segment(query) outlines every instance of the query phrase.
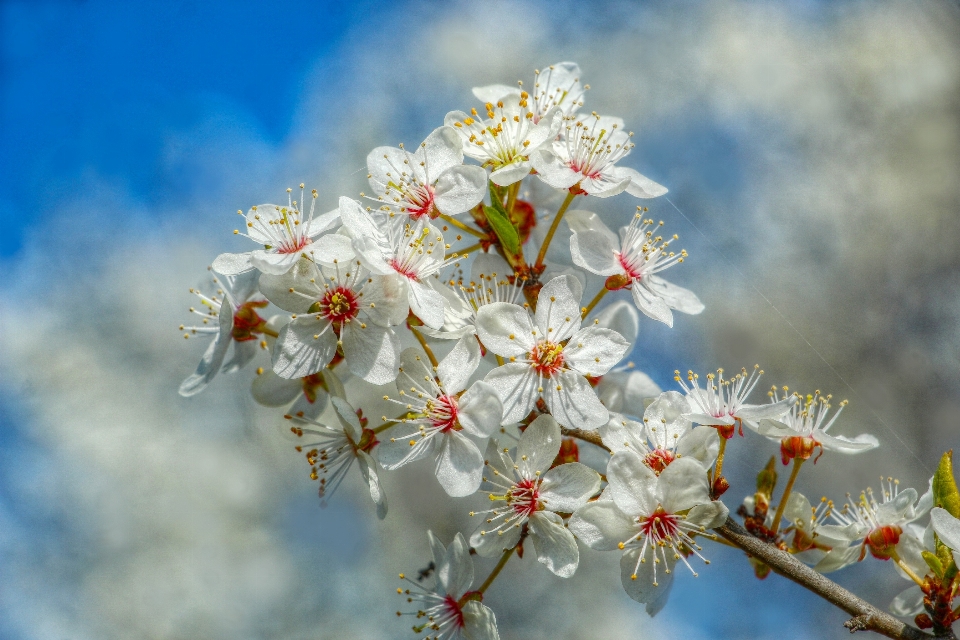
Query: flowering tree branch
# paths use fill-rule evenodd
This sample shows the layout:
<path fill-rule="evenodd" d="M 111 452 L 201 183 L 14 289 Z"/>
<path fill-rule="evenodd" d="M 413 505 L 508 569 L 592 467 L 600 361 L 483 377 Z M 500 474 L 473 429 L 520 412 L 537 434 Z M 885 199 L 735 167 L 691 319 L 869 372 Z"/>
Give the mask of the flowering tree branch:
<path fill-rule="evenodd" d="M 865 630 L 873 631 L 889 638 L 912 640 L 934 637 L 906 624 L 895 617 L 875 607 L 796 559 L 790 554 L 752 536 L 732 519 L 728 518 L 725 524 L 713 530 L 755 558 L 765 563 L 775 572 L 813 592 L 854 617 L 843 624 L 852 632 Z"/>

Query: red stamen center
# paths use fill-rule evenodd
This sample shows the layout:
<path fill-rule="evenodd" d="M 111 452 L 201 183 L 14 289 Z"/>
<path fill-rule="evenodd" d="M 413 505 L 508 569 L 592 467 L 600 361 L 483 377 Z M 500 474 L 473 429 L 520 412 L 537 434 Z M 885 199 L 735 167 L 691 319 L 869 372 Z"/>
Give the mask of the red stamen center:
<path fill-rule="evenodd" d="M 539 497 L 538 482 L 534 480 L 524 479 L 515 485 L 510 491 L 507 496 L 508 503 L 517 514 L 529 516 L 539 510 L 540 506 Z"/>
<path fill-rule="evenodd" d="M 352 290 L 345 287 L 337 287 L 328 290 L 319 302 L 320 306 L 320 313 L 327 319 L 336 324 L 340 324 L 356 317 L 359 310 L 359 305 L 357 296 Z"/>
<path fill-rule="evenodd" d="M 431 421 L 432 425 L 445 433 L 451 430 L 458 430 L 462 429 L 457 420 L 458 412 L 457 397 L 446 395 L 442 395 L 427 405 L 427 416 Z"/>
<path fill-rule="evenodd" d="M 673 538 L 679 530 L 678 524 L 681 519 L 677 516 L 669 514 L 660 505 L 655 512 L 647 517 L 640 517 L 638 521 L 645 536 L 650 537 L 656 542 L 669 538 Z"/>
<path fill-rule="evenodd" d="M 255 309 L 266 307 L 269 303 L 266 301 L 251 301 L 243 304 L 237 309 L 234 315 L 231 335 L 237 342 L 249 341 L 257 339 L 257 334 L 261 333 L 267 322 L 257 314 Z"/>
<path fill-rule="evenodd" d="M 661 449 L 656 449 L 645 456 L 644 463 L 658 475 L 675 459 L 675 454 L 669 450 Z"/>
<path fill-rule="evenodd" d="M 530 358 L 533 362 L 533 366 L 537 373 L 545 377 L 550 377 L 559 372 L 562 368 L 564 363 L 563 351 L 563 346 L 557 343 L 544 340 L 536 344 L 530 353 Z"/>

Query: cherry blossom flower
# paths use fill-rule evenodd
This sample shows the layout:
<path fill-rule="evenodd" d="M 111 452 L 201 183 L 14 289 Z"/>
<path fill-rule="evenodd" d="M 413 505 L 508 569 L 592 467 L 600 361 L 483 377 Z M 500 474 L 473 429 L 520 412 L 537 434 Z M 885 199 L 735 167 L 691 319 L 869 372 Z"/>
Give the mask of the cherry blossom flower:
<path fill-rule="evenodd" d="M 214 277 L 214 284 L 219 287 L 216 293 L 209 296 L 196 289 L 189 290 L 198 296 L 202 309 L 190 308 L 191 312 L 203 318 L 200 326 L 180 326 L 185 338 L 195 335 L 211 335 L 213 338 L 203 355 L 196 371 L 184 380 L 179 389 L 180 395 L 187 397 L 200 393 L 219 372 L 229 373 L 238 370 L 250 362 L 256 354 L 266 322 L 256 311 L 268 305 L 267 301 L 259 299 L 257 288 L 259 273 L 253 271 L 233 276 Z M 226 353 L 233 344 L 233 356 L 225 363 Z"/>
<path fill-rule="evenodd" d="M 474 579 L 473 563 L 466 542 L 459 532 L 447 549 L 428 531 L 428 537 L 433 555 L 435 585 L 430 590 L 400 573 L 400 578 L 411 586 L 404 588 L 398 588 L 397 592 L 406 597 L 407 603 L 416 603 L 422 608 L 409 614 L 423 621 L 413 626 L 413 631 L 418 634 L 428 632 L 436 640 L 500 640 L 493 611 L 481 603 L 482 593 L 469 591 Z M 403 612 L 397 611 L 398 617 L 403 616 Z"/>
<path fill-rule="evenodd" d="M 797 559 L 811 565 L 818 565 L 832 548 L 845 548 L 849 546 L 850 535 L 854 535 L 853 525 L 838 530 L 835 525 L 830 524 L 834 507 L 834 503 L 824 497 L 814 508 L 807 498 L 799 492 L 793 491 L 788 498 L 783 513 L 784 523 L 783 534 L 789 542 L 791 550 Z M 745 500 L 748 514 L 752 515 L 752 496 L 750 501 Z M 768 513 L 766 525 L 768 529 L 772 525 L 773 513 Z"/>
<path fill-rule="evenodd" d="M 550 146 L 531 153 L 530 160 L 539 178 L 552 187 L 599 197 L 608 197 L 616 195 L 624 191 L 639 198 L 654 198 L 667 193 L 667 189 L 633 169 L 616 166 L 617 162 L 629 154 L 634 145 L 631 139 L 634 133 L 625 131 L 623 121 L 619 118 L 599 115 L 595 112 L 588 116 L 567 116 L 560 130 L 561 137 Z"/>
<path fill-rule="evenodd" d="M 533 104 L 531 109 L 533 122 L 537 122 L 553 108 L 558 108 L 564 116 L 572 116 L 583 104 L 584 89 L 589 89 L 589 85 L 583 86 L 580 82 L 580 67 L 574 62 L 561 62 L 551 65 L 543 70 L 536 69 L 532 92 L 528 95 Z M 517 86 L 511 86 L 498 84 L 472 88 L 474 96 L 485 103 L 496 103 L 511 97 L 520 97 L 524 86 L 520 81 Z"/>
<path fill-rule="evenodd" d="M 434 457 L 437 478 L 447 493 L 455 497 L 470 495 L 480 487 L 484 459 L 477 445 L 469 436 L 486 440 L 501 424 L 502 406 L 495 389 L 479 380 L 464 392 L 480 361 L 479 345 L 473 336 L 465 336 L 459 340 L 451 352 L 440 362 L 435 374 L 426 365 L 419 349 L 407 349 L 402 353 L 400 370 L 396 383 L 401 399 L 393 401 L 403 406 L 407 413 L 397 421 L 407 425 L 416 425 L 416 432 L 391 437 L 381 450 L 380 459 L 385 469 L 393 470 L 423 458 Z"/>
<path fill-rule="evenodd" d="M 319 417 L 327 407 L 332 385 L 343 386 L 332 371 L 326 368 L 316 373 L 295 379 L 282 378 L 270 370 L 259 368 L 251 386 L 251 394 L 257 403 L 267 407 L 287 407 L 287 414 L 313 419 Z M 346 397 L 341 392 L 340 397 Z"/>
<path fill-rule="evenodd" d="M 613 330 L 592 326 L 581 328 L 580 302 L 582 291 L 579 281 L 571 276 L 558 276 L 547 283 L 540 291 L 535 315 L 518 305 L 501 302 L 491 303 L 481 308 L 477 315 L 477 334 L 486 348 L 508 360 L 505 364 L 490 371 L 484 379 L 497 390 L 504 407 L 503 424 L 517 422 L 529 414 L 542 396 L 551 413 L 562 426 L 590 429 L 597 428 L 608 420 L 608 411 L 600 402 L 585 376 L 603 376 L 621 359 L 629 346 L 626 340 Z"/>
<path fill-rule="evenodd" d="M 673 315 L 671 309 L 690 314 L 700 314 L 705 307 L 693 292 L 666 281 L 656 274 L 683 261 L 687 254 L 683 249 L 678 255 L 668 248 L 677 235 L 665 241 L 651 230 L 663 225 L 662 221 L 655 228 L 652 220 L 644 220 L 638 212 L 629 225 L 622 228 L 619 238 L 597 218 L 592 220 L 589 228 L 571 225 L 570 251 L 574 263 L 591 273 L 619 278 L 623 288 L 630 287 L 635 305 L 648 317 L 673 327 Z"/>
<path fill-rule="evenodd" d="M 655 473 L 659 474 L 671 463 L 684 456 L 696 459 L 706 467 L 712 465 L 719 451 L 719 440 L 716 430 L 707 428 L 692 428 L 691 422 L 685 417 L 690 411 L 689 403 L 683 395 L 673 390 L 659 395 L 645 410 L 642 424 L 615 413 L 611 413 L 609 422 L 600 427 L 600 434 L 605 445 L 614 453 L 621 451 L 635 451 Z"/>
<path fill-rule="evenodd" d="M 529 95 L 522 90 L 518 96 L 508 96 L 494 103 L 489 101 L 485 106 L 487 119 L 481 119 L 476 109 L 471 110 L 471 116 L 459 110 L 448 113 L 444 121 L 445 125 L 454 127 L 463 142 L 463 153 L 481 162 L 481 166 L 492 168 L 490 180 L 500 186 L 508 186 L 521 180 L 529 174 L 532 167 L 529 156 L 542 147 L 549 145 L 559 132 L 562 114 L 558 107 L 551 108 L 536 121 L 529 105 Z"/>
<path fill-rule="evenodd" d="M 370 277 L 358 261 L 330 267 L 319 267 L 309 260 L 301 260 L 287 273 L 275 276 L 263 274 L 260 283 L 261 291 L 278 307 L 299 314 L 280 330 L 273 356 L 273 369 L 282 378 L 302 378 L 316 373 L 329 364 L 339 350 L 343 355 L 351 372 L 370 383 L 383 384 L 394 379 L 400 351 L 400 341 L 391 326 L 402 323 L 406 316 L 405 293 L 395 287 L 395 281 L 379 277 Z"/>
<path fill-rule="evenodd" d="M 600 550 L 622 549 L 621 576 L 623 587 L 631 598 L 646 605 L 647 612 L 653 616 L 665 605 L 673 581 L 673 568 L 679 560 L 696 576 L 686 556 L 692 554 L 709 563 L 700 553 L 701 548 L 692 537 L 725 522 L 728 512 L 722 502 L 710 500 L 705 467 L 695 459 L 687 457 L 676 459 L 658 475 L 632 450 L 616 452 L 610 461 L 607 472 L 608 485 L 601 499 L 587 504 L 576 511 L 570 519 L 569 528 L 579 539 L 592 548 Z"/>
<path fill-rule="evenodd" d="M 302 211 L 304 185 L 300 184 L 301 202 L 292 200 L 288 189 L 288 205 L 263 204 L 252 207 L 246 215 L 246 230 L 242 233 L 236 229 L 235 234 L 245 236 L 265 248 L 245 253 L 223 253 L 213 263 L 213 270 L 225 275 L 234 275 L 255 269 L 265 273 L 278 275 L 286 272 L 303 256 L 319 261 L 324 256 L 331 258 L 339 254 L 342 249 L 342 242 L 334 236 L 320 237 L 339 222 L 339 212 L 335 210 L 314 216 L 317 192 L 313 189 L 309 213 Z"/>
<path fill-rule="evenodd" d="M 326 506 L 328 498 L 335 492 L 353 464 L 356 463 L 376 505 L 378 517 L 384 518 L 387 511 L 387 503 L 371 452 L 379 443 L 374 432 L 363 426 L 356 410 L 342 397 L 334 395 L 331 400 L 337 415 L 339 425 L 328 425 L 309 418 L 288 414 L 284 416 L 296 425 L 290 428 L 296 437 L 311 440 L 306 444 L 297 445 L 298 452 L 306 449 L 305 455 L 311 467 L 311 478 L 319 481 L 319 494 L 322 506 Z"/>
<path fill-rule="evenodd" d="M 795 397 L 788 397 L 768 404 L 760 405 L 747 404 L 746 400 L 757 384 L 763 372 L 757 364 L 749 375 L 745 367 L 731 379 L 723 379 L 723 369 L 718 369 L 716 374 L 711 373 L 706 375 L 707 383 L 702 389 L 699 385 L 699 376 L 689 370 L 686 383 L 681 377 L 679 371 L 675 371 L 675 379 L 685 391 L 692 410 L 686 417 L 697 424 L 716 427 L 722 436 L 726 438 L 732 437 L 735 425 L 741 425 L 745 422 L 753 428 L 755 423 L 762 419 L 776 419 L 785 415 L 796 401 Z"/>
<path fill-rule="evenodd" d="M 462 142 L 454 128 L 445 125 L 434 130 L 413 154 L 403 148 L 377 147 L 367 155 L 368 178 L 378 201 L 383 203 L 388 209 L 404 213 L 415 219 L 426 216 L 432 219 L 442 214 L 455 215 L 471 209 L 482 200 L 487 188 L 487 173 L 480 167 L 463 165 Z"/>
<path fill-rule="evenodd" d="M 491 556 L 518 544 L 525 525 L 537 552 L 538 560 L 558 576 L 566 578 L 575 574 L 579 560 L 579 552 L 573 536 L 565 527 L 560 513 L 571 513 L 585 504 L 600 488 L 600 478 L 597 472 L 578 462 L 571 462 L 550 468 L 561 449 L 561 433 L 558 423 L 550 415 L 541 415 L 523 430 L 514 460 L 492 440 L 485 455 L 488 469 L 486 480 L 493 488 L 488 498 L 495 504 L 503 504 L 490 510 L 473 512 L 469 515 L 486 515 L 485 521 L 471 537 L 470 542 L 480 555 Z"/>
<path fill-rule="evenodd" d="M 834 436 L 826 433 L 839 416 L 847 401 L 840 402 L 838 410 L 827 420 L 831 405 L 832 395 L 821 396 L 819 390 L 802 398 L 802 402 L 795 403 L 788 412 L 779 419 L 761 419 L 758 424 L 746 423 L 762 435 L 780 442 L 782 463 L 786 464 L 792 459 L 797 458 L 805 460 L 810 458 L 816 449 L 821 449 L 815 460 L 826 450 L 854 454 L 873 449 L 879 446 L 879 442 L 873 435 L 862 434 L 853 438 L 842 436 Z M 771 402 L 776 403 L 782 400 L 775 386 L 770 392 Z M 783 390 L 785 398 L 788 390 L 785 386 Z M 797 398 L 802 397 L 794 393 Z"/>
<path fill-rule="evenodd" d="M 442 234 L 422 217 L 414 221 L 407 217 L 392 217 L 374 214 L 362 208 L 356 201 L 345 197 L 340 199 L 340 214 L 353 239 L 352 244 L 358 258 L 369 271 L 391 281 L 386 287 L 401 291 L 408 301 L 409 308 L 425 325 L 438 330 L 444 322 L 444 298 L 427 282 L 429 278 L 462 257 L 454 253 L 450 259 L 445 259 L 445 246 Z"/>

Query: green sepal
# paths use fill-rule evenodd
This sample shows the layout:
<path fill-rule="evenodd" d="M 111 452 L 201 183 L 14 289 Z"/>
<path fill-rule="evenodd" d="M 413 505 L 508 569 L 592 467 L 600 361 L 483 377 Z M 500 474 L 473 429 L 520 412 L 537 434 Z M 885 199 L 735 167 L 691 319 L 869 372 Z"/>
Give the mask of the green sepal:
<path fill-rule="evenodd" d="M 321 312 L 322 308 L 320 302 L 318 301 L 312 304 L 309 308 L 307 312 L 310 313 L 317 313 Z"/>
<path fill-rule="evenodd" d="M 494 183 L 490 182 L 490 192 L 492 205 L 484 207 L 484 213 L 490 226 L 496 235 L 502 248 L 511 255 L 518 255 L 521 249 L 520 236 L 516 227 L 511 221 L 497 192 L 498 188 Z"/>
<path fill-rule="evenodd" d="M 756 487 L 757 485 L 757 492 L 763 494 L 768 497 L 771 497 L 777 484 L 778 476 L 776 469 L 776 461 L 774 456 L 772 456 L 765 468 L 758 473 Z"/>
<path fill-rule="evenodd" d="M 955 518 L 960 518 L 960 496 L 952 469 L 952 450 L 943 454 L 933 478 L 932 485 L 934 505 L 943 508 Z"/>
<path fill-rule="evenodd" d="M 943 564 L 938 556 L 928 551 L 924 550 L 920 553 L 928 566 L 938 578 L 942 579 L 944 573 Z"/>

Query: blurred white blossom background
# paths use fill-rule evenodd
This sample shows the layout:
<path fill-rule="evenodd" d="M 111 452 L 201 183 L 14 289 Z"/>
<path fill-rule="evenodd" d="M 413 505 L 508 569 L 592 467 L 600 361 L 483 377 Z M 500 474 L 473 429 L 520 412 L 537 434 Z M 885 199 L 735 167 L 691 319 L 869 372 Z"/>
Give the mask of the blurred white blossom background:
<path fill-rule="evenodd" d="M 374 146 L 421 140 L 449 110 L 475 106 L 470 87 L 530 78 L 533 68 L 564 60 L 578 61 L 588 84 L 587 109 L 622 116 L 636 134 L 631 166 L 672 190 L 650 208 L 692 255 L 671 279 L 698 292 L 708 310 L 679 318 L 673 331 L 645 320 L 633 360 L 665 388 L 673 388 L 673 370 L 762 365 L 770 382 L 851 400 L 839 426 L 845 434 L 874 433 L 882 448 L 843 462 L 826 454 L 799 482 L 807 496 L 841 498 L 889 474 L 921 489 L 941 452 L 960 445 L 960 9 L 951 2 L 715 3 L 550 2 L 408 3 L 371 13 L 303 78 L 289 131 L 279 146 L 266 138 L 239 105 L 212 104 L 203 122 L 168 133 L 157 174 L 189 176 L 175 197 L 143 201 L 118 182 L 90 172 L 69 189 L 55 189 L 42 211 L 14 213 L 36 217 L 20 251 L 0 263 L 0 417 L 4 431 L 0 480 L 0 636 L 14 638 L 413 638 L 408 623 L 397 620 L 396 574 L 426 565 L 428 527 L 445 540 L 472 527 L 466 514 L 479 498 L 448 499 L 423 468 L 386 474 L 391 513 L 383 523 L 351 478 L 323 511 L 302 459 L 283 436 L 278 413 L 257 407 L 248 396 L 251 371 L 218 378 L 204 394 L 187 400 L 175 393 L 203 347 L 178 336 L 194 287 L 218 252 L 236 249 L 231 212 L 277 198 L 301 181 L 319 189 L 324 206 L 366 188 L 365 154 Z M 565 581 L 537 568 L 533 557 L 509 566 L 487 596 L 504 638 L 842 638 L 844 615 L 776 576 L 757 582 L 742 553 L 717 546 L 699 578 L 680 576 L 669 605 L 652 621 L 620 588 L 617 555 L 585 551 L 577 576 Z M 753 474 L 777 450 L 759 437 L 734 442 L 729 504 L 752 490 Z M 839 572 L 836 578 L 882 608 L 901 589 L 875 560 Z M 249 45 L 295 47 L 312 33 L 291 15 L 290 40 Z M 627 195 L 601 203 L 615 219 L 628 220 L 633 204 Z"/>

